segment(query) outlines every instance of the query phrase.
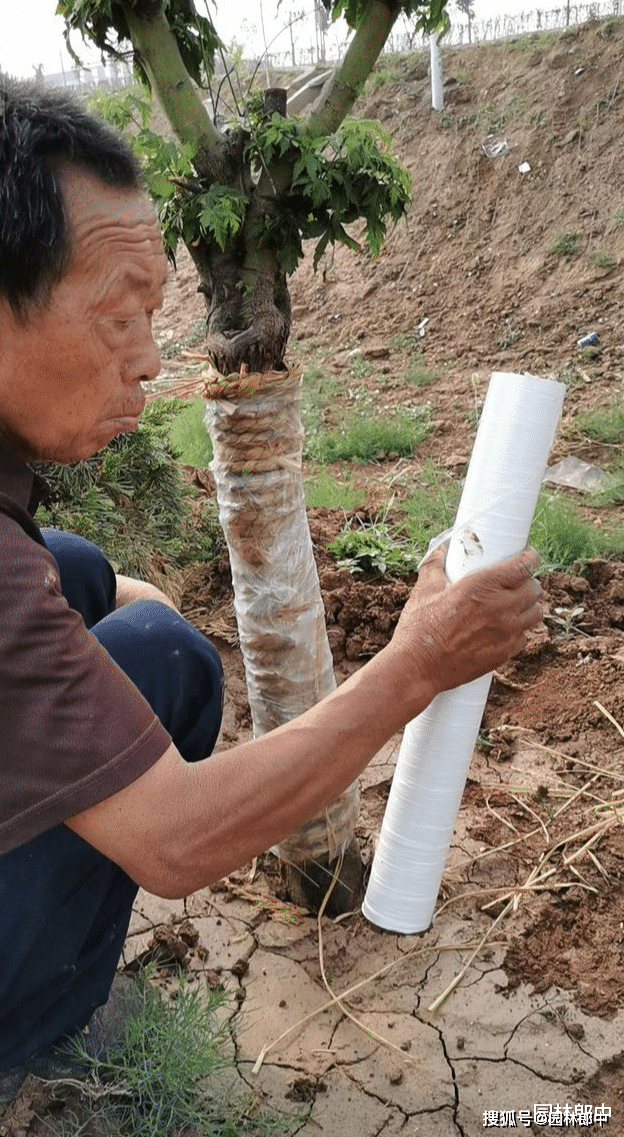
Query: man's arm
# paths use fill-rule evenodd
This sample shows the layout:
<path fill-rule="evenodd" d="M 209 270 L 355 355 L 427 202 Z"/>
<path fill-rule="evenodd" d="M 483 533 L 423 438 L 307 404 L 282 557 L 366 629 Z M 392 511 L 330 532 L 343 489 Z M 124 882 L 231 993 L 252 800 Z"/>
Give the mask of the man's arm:
<path fill-rule="evenodd" d="M 155 586 L 147 582 L 116 573 L 116 600 L 115 607 L 120 608 L 126 604 L 136 600 L 155 600 L 165 604 L 174 610 L 179 611 L 173 601 L 163 592 Z"/>
<path fill-rule="evenodd" d="M 449 585 L 443 573 L 445 550 L 438 550 L 425 563 L 390 644 L 328 697 L 296 719 L 255 740 L 189 765 L 172 744 L 153 767 L 124 789 L 67 820 L 67 825 L 123 868 L 138 884 L 159 895 L 178 898 L 214 881 L 290 834 L 342 791 L 353 780 L 390 736 L 423 710 L 438 692 L 464 683 L 492 670 L 525 645 L 525 633 L 541 620 L 540 585 L 530 576 L 537 566 L 537 555 L 529 551 Z"/>

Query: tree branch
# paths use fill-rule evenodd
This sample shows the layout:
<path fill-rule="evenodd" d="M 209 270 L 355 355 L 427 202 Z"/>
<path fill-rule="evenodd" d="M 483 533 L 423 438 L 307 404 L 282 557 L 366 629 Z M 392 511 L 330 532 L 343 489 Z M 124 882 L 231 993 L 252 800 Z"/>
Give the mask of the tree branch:
<path fill-rule="evenodd" d="M 143 16 L 124 1 L 123 9 L 132 41 L 165 113 L 180 142 L 197 145 L 197 153 L 193 163 L 199 173 L 207 182 L 226 181 L 227 157 L 227 142 L 214 125 L 183 63 L 175 37 L 163 12 Z"/>
<path fill-rule="evenodd" d="M 369 0 L 361 20 L 343 60 L 329 81 L 328 88 L 318 109 L 306 120 L 303 129 L 315 136 L 332 134 L 340 125 L 352 108 L 375 64 L 401 9 L 400 3 L 390 0 Z"/>

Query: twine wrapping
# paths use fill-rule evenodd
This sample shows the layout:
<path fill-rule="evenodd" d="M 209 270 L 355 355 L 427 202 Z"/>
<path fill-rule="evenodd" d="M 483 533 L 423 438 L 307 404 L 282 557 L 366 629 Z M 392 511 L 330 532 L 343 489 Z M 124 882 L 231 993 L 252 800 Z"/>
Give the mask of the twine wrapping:
<path fill-rule="evenodd" d="M 206 421 L 215 452 L 211 466 L 216 485 L 220 517 L 229 550 L 239 634 L 255 738 L 303 713 L 335 688 L 332 657 L 327 638 L 323 605 L 306 514 L 301 472 L 303 431 L 300 418 L 301 370 L 223 376 L 211 367 L 205 371 Z M 359 808 L 359 792 L 356 782 L 323 812 L 279 845 L 278 854 L 286 862 L 334 859 L 346 850 L 352 838 Z"/>

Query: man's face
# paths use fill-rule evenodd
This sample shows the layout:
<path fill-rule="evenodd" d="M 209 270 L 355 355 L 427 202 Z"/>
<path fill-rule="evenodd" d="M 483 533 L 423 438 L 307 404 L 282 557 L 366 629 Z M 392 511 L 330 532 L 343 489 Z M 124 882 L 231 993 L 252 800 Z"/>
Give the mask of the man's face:
<path fill-rule="evenodd" d="M 34 308 L 23 325 L 16 320 L 7 303 L 0 299 L 0 434 L 27 459 L 36 457 L 65 463 L 77 461 L 98 452 L 120 432 L 136 430 L 145 399 L 140 382 L 156 377 L 161 363 L 151 332 L 152 312 L 161 306 L 166 269 L 159 224 L 147 199 L 139 192 L 114 189 L 76 168 L 62 174 L 62 186 L 73 239 L 72 261 L 64 277 L 54 288 L 46 308 Z"/>

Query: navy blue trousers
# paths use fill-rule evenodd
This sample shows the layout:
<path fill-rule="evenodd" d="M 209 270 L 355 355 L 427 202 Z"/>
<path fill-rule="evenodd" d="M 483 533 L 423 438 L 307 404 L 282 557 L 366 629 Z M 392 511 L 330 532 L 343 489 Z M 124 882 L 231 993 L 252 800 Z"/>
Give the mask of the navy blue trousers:
<path fill-rule="evenodd" d="M 0 857 L 0 1071 L 24 1064 L 66 1035 L 85 1026 L 96 1008 L 106 1002 L 122 949 L 137 887 L 119 867 L 61 824 Z M 62 590 L 71 607 L 81 613 L 87 626 L 142 692 L 188 762 L 210 755 L 220 731 L 224 673 L 213 645 L 173 610 L 156 601 L 135 601 L 115 610 L 115 574 L 101 551 L 91 541 L 46 528 L 43 539 L 60 567 Z"/>

